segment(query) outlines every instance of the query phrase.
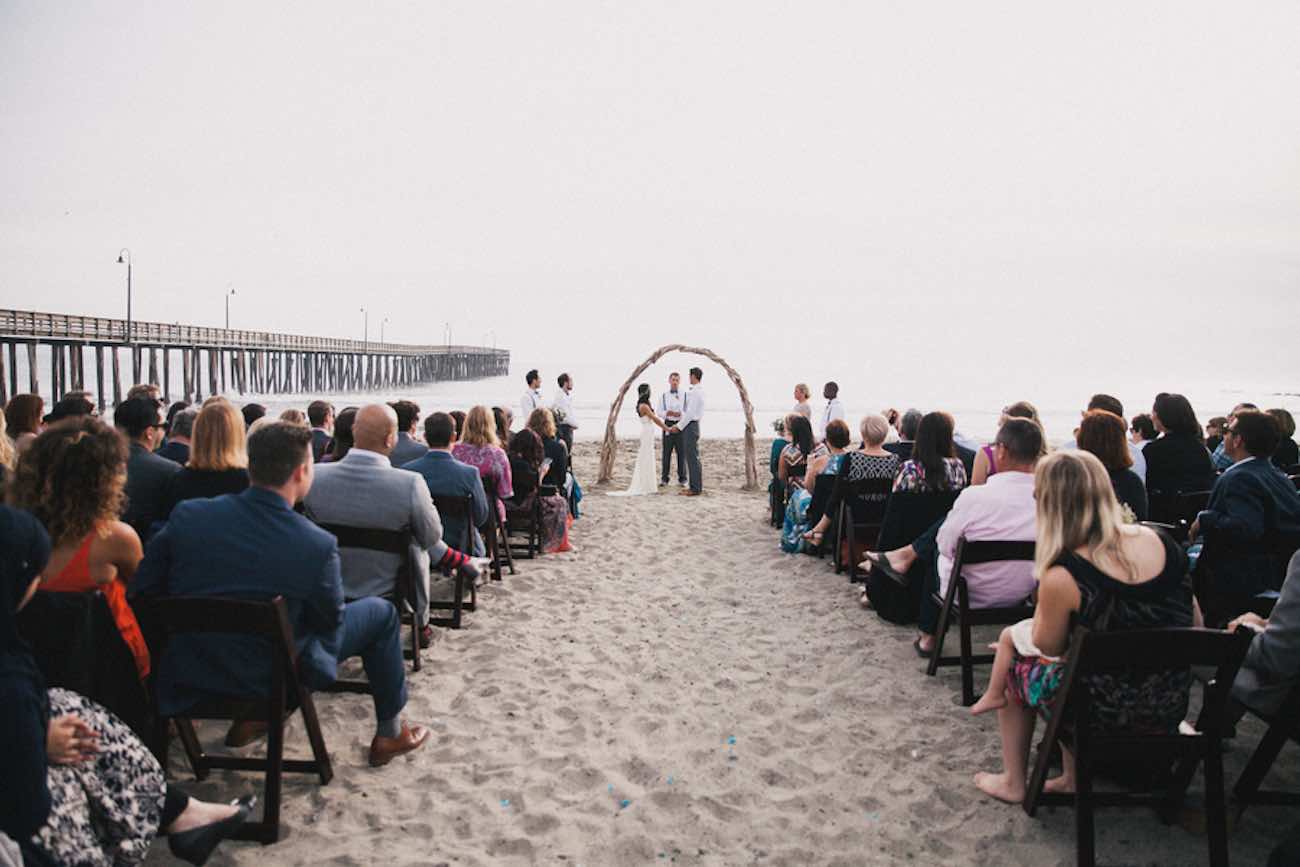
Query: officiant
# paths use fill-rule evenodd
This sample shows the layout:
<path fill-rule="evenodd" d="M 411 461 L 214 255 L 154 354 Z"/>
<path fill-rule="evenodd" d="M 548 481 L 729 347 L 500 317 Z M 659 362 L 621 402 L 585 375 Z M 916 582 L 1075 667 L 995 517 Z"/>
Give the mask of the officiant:
<path fill-rule="evenodd" d="M 678 483 L 679 487 L 685 487 L 687 483 L 687 469 L 684 460 L 684 452 L 681 432 L 677 426 L 682 414 L 684 394 L 680 388 L 680 373 L 674 372 L 669 375 L 669 390 L 662 393 L 659 401 L 658 414 L 669 429 L 663 433 L 661 485 L 666 486 L 669 482 L 672 453 L 676 451 Z"/>

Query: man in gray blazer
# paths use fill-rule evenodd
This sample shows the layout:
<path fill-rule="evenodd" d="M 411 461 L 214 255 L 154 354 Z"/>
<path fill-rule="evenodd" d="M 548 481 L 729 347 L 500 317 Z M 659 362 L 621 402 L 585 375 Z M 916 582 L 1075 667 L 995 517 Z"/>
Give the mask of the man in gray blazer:
<path fill-rule="evenodd" d="M 1233 684 L 1232 697 L 1253 710 L 1266 715 L 1276 712 L 1288 694 L 1300 681 L 1300 552 L 1296 552 L 1290 560 L 1280 595 L 1269 617 L 1265 619 L 1254 613 L 1242 614 L 1227 625 L 1230 631 L 1243 624 L 1257 631 Z"/>
<path fill-rule="evenodd" d="M 414 537 L 412 551 L 416 569 L 417 619 L 423 628 L 428 620 L 430 561 L 441 562 L 448 550 L 442 541 L 442 525 L 424 480 L 420 475 L 392 467 L 388 459 L 397 440 L 397 415 L 391 407 L 375 403 L 359 409 L 353 425 L 354 446 L 342 460 L 318 466 L 310 492 L 303 501 L 307 517 L 318 523 L 387 530 L 409 529 Z M 401 558 L 391 553 L 343 548 L 340 552 L 343 589 L 346 600 L 392 594 Z"/>
<path fill-rule="evenodd" d="M 399 400 L 389 404 L 396 414 L 397 424 L 397 439 L 389 455 L 391 466 L 398 467 L 424 456 L 427 451 L 426 445 L 418 439 L 417 426 L 421 412 L 418 404 L 407 400 Z"/>

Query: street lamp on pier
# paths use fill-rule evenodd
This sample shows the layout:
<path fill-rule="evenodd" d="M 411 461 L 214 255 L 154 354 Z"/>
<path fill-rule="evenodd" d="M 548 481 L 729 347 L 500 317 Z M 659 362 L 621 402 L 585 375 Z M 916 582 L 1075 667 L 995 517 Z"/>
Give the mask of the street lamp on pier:
<path fill-rule="evenodd" d="M 228 288 L 228 291 L 225 295 L 225 327 L 228 331 L 230 327 L 230 298 L 238 293 L 232 288 Z"/>
<path fill-rule="evenodd" d="M 122 248 L 117 259 L 117 264 L 126 264 L 127 268 L 127 302 L 126 325 L 126 338 L 128 343 L 133 342 L 132 307 L 132 271 L 131 254 L 128 248 Z"/>

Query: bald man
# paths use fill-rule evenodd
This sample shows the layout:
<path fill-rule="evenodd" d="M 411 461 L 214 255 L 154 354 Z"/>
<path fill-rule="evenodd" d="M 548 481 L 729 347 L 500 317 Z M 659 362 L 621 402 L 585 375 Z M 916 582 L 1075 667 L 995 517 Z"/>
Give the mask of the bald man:
<path fill-rule="evenodd" d="M 397 416 L 391 407 L 381 404 L 369 404 L 358 410 L 353 427 L 354 446 L 342 460 L 317 466 L 314 483 L 304 501 L 307 516 L 316 523 L 389 530 L 410 529 L 413 535 L 412 555 L 416 566 L 416 614 L 423 631 L 427 627 L 429 594 L 430 563 L 443 564 L 454 553 L 442 541 L 442 526 L 427 486 L 419 475 L 392 467 L 388 458 L 397 441 Z M 396 554 L 345 547 L 340 552 L 344 596 L 350 600 L 373 596 L 390 596 L 395 592 L 397 573 L 402 559 Z"/>

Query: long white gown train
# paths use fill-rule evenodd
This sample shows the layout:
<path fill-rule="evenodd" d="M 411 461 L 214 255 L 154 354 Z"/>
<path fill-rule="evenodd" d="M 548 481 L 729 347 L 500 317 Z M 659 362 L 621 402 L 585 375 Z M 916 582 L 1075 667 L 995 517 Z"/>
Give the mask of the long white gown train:
<path fill-rule="evenodd" d="M 657 428 L 649 418 L 642 416 L 641 421 L 642 427 L 636 461 L 631 482 L 627 490 L 620 492 L 611 492 L 609 496 L 634 496 L 658 493 L 658 478 L 655 468 L 655 452 L 654 441 Z"/>

